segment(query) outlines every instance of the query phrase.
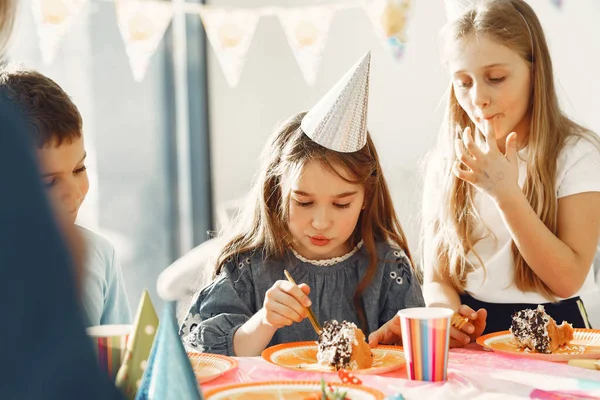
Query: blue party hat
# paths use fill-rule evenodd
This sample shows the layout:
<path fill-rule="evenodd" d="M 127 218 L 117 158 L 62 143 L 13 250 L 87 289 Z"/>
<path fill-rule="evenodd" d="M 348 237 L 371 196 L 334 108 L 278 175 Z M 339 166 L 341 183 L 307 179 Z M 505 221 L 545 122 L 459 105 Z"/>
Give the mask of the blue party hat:
<path fill-rule="evenodd" d="M 202 400 L 203 398 L 190 362 L 179 336 L 175 313 L 175 302 L 166 305 L 161 317 L 159 327 L 142 381 L 135 398 L 137 400 Z"/>

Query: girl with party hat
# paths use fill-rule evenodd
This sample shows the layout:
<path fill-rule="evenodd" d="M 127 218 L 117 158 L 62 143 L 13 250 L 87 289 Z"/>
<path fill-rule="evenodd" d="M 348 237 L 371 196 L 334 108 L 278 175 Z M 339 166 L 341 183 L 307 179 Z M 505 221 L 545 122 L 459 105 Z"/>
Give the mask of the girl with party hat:
<path fill-rule="evenodd" d="M 353 322 L 368 335 L 393 317 L 399 309 L 425 305 L 415 272 L 406 239 L 396 215 L 375 147 L 366 128 L 369 85 L 370 54 L 366 54 L 309 112 L 296 114 L 282 124 L 270 139 L 263 152 L 262 163 L 250 196 L 235 226 L 226 235 L 226 242 L 217 260 L 214 281 L 197 295 L 179 332 L 187 345 L 205 352 L 239 356 L 257 356 L 268 346 L 288 342 L 316 340 L 318 336 L 307 318 L 307 307 L 311 306 L 320 324 L 331 319 Z M 288 271 L 299 286 L 286 280 L 284 270 Z"/>
<path fill-rule="evenodd" d="M 460 329 L 451 329 L 452 345 L 464 345 L 485 332 L 503 331 L 510 328 L 513 312 L 543 304 L 548 314 L 558 322 L 565 320 L 580 328 L 590 327 L 580 294 L 597 291 L 591 266 L 600 237 L 600 144 L 598 136 L 568 118 L 560 108 L 555 88 L 550 54 L 540 22 L 527 2 L 520 0 L 488 0 L 480 1 L 446 0 L 450 21 L 442 31 L 443 56 L 451 79 L 445 117 L 437 147 L 429 159 L 424 195 L 424 293 L 428 304 L 449 306 L 472 320 Z"/>

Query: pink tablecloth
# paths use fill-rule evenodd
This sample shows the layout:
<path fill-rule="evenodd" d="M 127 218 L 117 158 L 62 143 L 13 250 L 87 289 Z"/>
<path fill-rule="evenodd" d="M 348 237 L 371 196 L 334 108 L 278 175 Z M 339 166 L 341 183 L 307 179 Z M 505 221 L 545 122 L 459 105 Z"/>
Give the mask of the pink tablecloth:
<path fill-rule="evenodd" d="M 414 399 L 583 399 L 600 398 L 600 371 L 586 370 L 562 364 L 502 355 L 482 350 L 477 344 L 468 348 L 451 350 L 448 368 L 448 382 L 438 383 L 411 382 L 406 379 L 406 370 L 402 369 L 379 376 L 357 375 L 365 385 L 378 389 L 388 395 L 399 393 L 409 400 Z M 201 385 L 204 391 L 218 386 L 235 383 L 248 382 L 292 380 L 299 381 L 318 381 L 323 377 L 326 381 L 339 382 L 337 374 L 320 373 L 289 370 L 271 364 L 258 357 L 238 357 L 239 367 L 212 381 Z"/>

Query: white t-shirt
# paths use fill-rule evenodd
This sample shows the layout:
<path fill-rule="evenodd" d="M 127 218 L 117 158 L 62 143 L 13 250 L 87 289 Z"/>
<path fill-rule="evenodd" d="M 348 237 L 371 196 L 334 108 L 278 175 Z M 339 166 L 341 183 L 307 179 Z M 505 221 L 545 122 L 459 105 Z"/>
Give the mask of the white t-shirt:
<path fill-rule="evenodd" d="M 512 239 L 509 231 L 504 223 L 496 206 L 488 195 L 477 192 L 475 196 L 475 205 L 480 214 L 482 222 L 474 231 L 474 237 L 481 237 L 485 231 L 485 224 L 494 235 L 488 235 L 473 247 L 485 264 L 485 271 L 481 268 L 477 268 L 467 275 L 465 290 L 473 297 L 481 301 L 493 303 L 531 303 L 536 304 L 548 302 L 546 298 L 536 292 L 521 292 L 514 283 L 515 268 L 511 249 Z M 568 140 L 558 158 L 556 180 L 557 199 L 578 193 L 589 192 L 600 192 L 600 151 L 588 140 L 573 137 Z M 522 189 L 526 176 L 526 163 L 527 149 L 522 149 L 519 153 L 519 185 Z M 575 296 L 585 293 L 598 290 L 594 280 L 593 267 L 580 290 Z M 472 265 L 478 266 L 479 262 L 471 251 L 467 256 Z"/>

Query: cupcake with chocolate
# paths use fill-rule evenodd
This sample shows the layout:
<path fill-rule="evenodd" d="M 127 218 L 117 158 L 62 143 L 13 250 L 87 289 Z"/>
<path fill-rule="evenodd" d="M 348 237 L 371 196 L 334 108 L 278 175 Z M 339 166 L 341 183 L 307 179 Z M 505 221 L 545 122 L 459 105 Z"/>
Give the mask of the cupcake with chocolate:
<path fill-rule="evenodd" d="M 571 324 L 564 322 L 559 326 L 555 323 L 557 322 L 545 312 L 544 306 L 540 305 L 535 309 L 527 309 L 516 312 L 512 317 L 512 324 L 510 331 L 513 335 L 519 347 L 542 353 L 549 354 L 553 353 L 561 346 L 569 343 L 573 338 L 573 329 Z"/>
<path fill-rule="evenodd" d="M 373 362 L 373 354 L 367 342 L 366 342 L 364 333 L 354 323 L 345 321 L 340 323 L 336 320 L 326 321 L 318 340 L 318 348 L 317 359 L 319 364 L 330 367 L 335 370 L 344 369 L 354 370 L 370 368 Z"/>

